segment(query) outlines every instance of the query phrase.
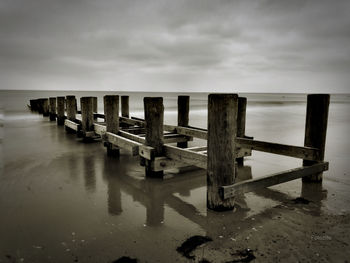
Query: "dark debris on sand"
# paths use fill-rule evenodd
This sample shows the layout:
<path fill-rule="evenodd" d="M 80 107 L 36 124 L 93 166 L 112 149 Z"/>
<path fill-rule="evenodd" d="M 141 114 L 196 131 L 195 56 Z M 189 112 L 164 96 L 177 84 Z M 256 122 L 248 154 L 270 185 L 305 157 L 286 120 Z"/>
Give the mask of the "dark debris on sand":
<path fill-rule="evenodd" d="M 138 262 L 137 259 L 132 258 L 124 256 L 114 261 L 111 262 L 113 263 L 136 263 Z"/>
<path fill-rule="evenodd" d="M 249 262 L 255 259 L 256 258 L 253 253 L 253 250 L 249 249 L 243 249 L 245 250 L 240 250 L 235 253 L 231 254 L 233 256 L 237 257 L 237 258 L 231 261 L 225 262 L 228 263 L 247 262 Z"/>
<path fill-rule="evenodd" d="M 189 238 L 184 242 L 183 242 L 181 246 L 176 249 L 176 250 L 184 256 L 189 259 L 193 259 L 196 257 L 189 254 L 199 246 L 207 242 L 212 241 L 212 240 L 210 237 L 206 236 L 200 236 L 196 235 Z"/>

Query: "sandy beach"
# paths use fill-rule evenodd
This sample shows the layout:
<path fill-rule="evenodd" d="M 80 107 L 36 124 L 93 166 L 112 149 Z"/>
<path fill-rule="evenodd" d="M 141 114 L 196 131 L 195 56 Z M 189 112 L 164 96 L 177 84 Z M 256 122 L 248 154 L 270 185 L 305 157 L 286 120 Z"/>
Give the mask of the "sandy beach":
<path fill-rule="evenodd" d="M 169 171 L 165 180 L 145 179 L 144 168 L 139 165 L 139 157 L 132 157 L 128 151 L 122 149 L 120 159 L 112 159 L 108 157 L 101 141 L 84 143 L 73 134 L 67 134 L 63 128 L 36 113 L 32 113 L 25 108 L 30 98 L 28 94 L 8 93 L 2 92 L 1 158 L 0 195 L 0 262 L 113 262 L 124 256 L 144 262 L 348 262 L 350 239 L 350 140 L 350 100 L 348 96 L 331 96 L 325 160 L 330 162 L 330 169 L 326 172 L 322 183 L 303 183 L 297 180 L 264 189 L 237 197 L 235 210 L 230 212 L 214 212 L 206 209 L 206 170 L 196 170 L 179 174 Z M 299 96 L 297 102 L 286 95 L 267 99 L 254 95 L 248 96 L 246 134 L 260 140 L 303 146 L 305 120 L 306 96 Z M 301 166 L 301 160 L 253 151 L 253 156 L 246 158 L 244 167 L 239 167 L 238 180 L 253 178 Z M 206 105 L 201 94 L 191 98 L 190 125 L 206 128 L 207 122 Z M 191 251 L 192 259 L 187 258 L 176 250 L 185 240 L 196 235 L 209 237 L 213 240 Z M 165 102 L 165 123 L 172 124 L 176 122 L 176 110 L 170 97 Z M 131 113 L 135 116 L 142 117 L 142 101 L 131 101 Z M 195 140 L 190 145 L 203 145 L 203 141 Z M 103 109 L 101 96 L 99 95 L 99 110 Z M 283 101 L 278 103 L 274 100 L 279 98 Z M 55 96 L 54 90 L 49 95 Z"/>

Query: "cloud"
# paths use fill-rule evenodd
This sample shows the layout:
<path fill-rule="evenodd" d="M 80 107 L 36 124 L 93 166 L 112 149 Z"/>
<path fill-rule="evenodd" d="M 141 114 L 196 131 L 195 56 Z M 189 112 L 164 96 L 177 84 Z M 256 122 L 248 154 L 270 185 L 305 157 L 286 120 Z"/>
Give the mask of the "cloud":
<path fill-rule="evenodd" d="M 228 91 L 235 87 L 235 91 L 280 92 L 329 92 L 328 84 L 332 82 L 332 92 L 349 92 L 350 24 L 350 1 L 315 1 L 310 0 L 284 1 L 270 0 L 252 1 L 208 0 L 152 1 L 142 0 L 120 1 L 102 0 L 98 1 L 38 0 L 3 0 L 0 4 L 0 74 L 3 89 L 50 89 L 63 86 L 67 89 L 108 89 L 141 90 L 202 91 Z"/>

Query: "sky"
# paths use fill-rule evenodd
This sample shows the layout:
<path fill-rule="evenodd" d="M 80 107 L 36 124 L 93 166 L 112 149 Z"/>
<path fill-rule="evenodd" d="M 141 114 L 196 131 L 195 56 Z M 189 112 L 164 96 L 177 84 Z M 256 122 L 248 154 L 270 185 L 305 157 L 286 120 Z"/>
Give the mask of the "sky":
<path fill-rule="evenodd" d="M 199 92 L 263 92 L 350 93 L 350 0 L 295 0 L 291 1 L 275 0 L 248 1 L 222 0 L 165 0 L 161 1 L 135 0 L 0 0 L 0 89 L 79 90 Z"/>

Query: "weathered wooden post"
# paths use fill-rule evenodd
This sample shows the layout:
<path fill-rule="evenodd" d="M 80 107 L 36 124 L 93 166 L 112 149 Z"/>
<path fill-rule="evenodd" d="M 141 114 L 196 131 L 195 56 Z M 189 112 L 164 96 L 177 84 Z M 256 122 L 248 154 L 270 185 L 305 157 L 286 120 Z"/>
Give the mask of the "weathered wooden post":
<path fill-rule="evenodd" d="M 67 115 L 67 119 L 71 121 L 75 121 L 76 119 L 77 106 L 76 105 L 76 99 L 74 95 L 70 95 L 66 96 L 66 101 Z"/>
<path fill-rule="evenodd" d="M 97 97 L 93 97 L 93 113 L 97 113 L 98 111 L 98 101 Z M 94 116 L 94 120 L 97 120 L 97 117 Z"/>
<path fill-rule="evenodd" d="M 129 96 L 121 96 L 121 116 L 124 117 L 129 118 Z"/>
<path fill-rule="evenodd" d="M 48 117 L 49 115 L 49 101 L 46 97 L 45 99 L 42 99 L 42 100 L 43 105 L 42 103 L 43 110 L 43 116 Z"/>
<path fill-rule="evenodd" d="M 57 97 L 57 125 L 64 125 L 65 117 L 65 97 Z"/>
<path fill-rule="evenodd" d="M 178 96 L 178 102 L 177 100 L 178 108 L 178 126 L 183 126 L 185 127 L 189 125 L 189 113 L 190 97 L 188 96 Z M 177 145 L 177 147 L 183 148 L 187 148 L 188 146 L 188 142 L 178 142 Z"/>
<path fill-rule="evenodd" d="M 49 100 L 49 111 L 50 121 L 55 121 L 56 119 L 56 98 L 54 97 L 50 97 Z"/>
<path fill-rule="evenodd" d="M 108 95 L 104 96 L 104 110 L 106 126 L 106 131 L 111 133 L 118 134 L 119 128 L 119 96 L 117 95 Z M 118 147 L 110 143 L 107 143 L 106 148 L 107 146 L 107 155 L 110 156 L 119 156 L 120 152 Z"/>
<path fill-rule="evenodd" d="M 235 159 L 236 161 L 236 145 L 235 140 L 237 132 L 237 119 L 238 95 L 234 94 L 210 94 L 208 101 L 208 137 L 207 154 L 208 158 L 207 167 L 207 208 L 218 211 L 232 210 L 234 207 L 234 198 L 230 198 L 223 201 L 219 195 L 219 187 L 226 185 L 230 185 L 235 182 L 236 172 Z"/>
<path fill-rule="evenodd" d="M 31 111 L 37 111 L 37 100 L 32 99 L 31 101 L 30 99 L 30 103 Z"/>
<path fill-rule="evenodd" d="M 83 97 L 80 99 L 81 107 L 82 127 L 82 135 L 85 140 L 86 140 L 92 136 L 90 135 L 94 132 L 94 128 L 93 107 L 93 97 Z"/>
<path fill-rule="evenodd" d="M 309 166 L 324 160 L 324 156 L 325 150 L 327 127 L 330 96 L 329 94 L 309 94 L 307 97 L 307 105 L 306 116 L 305 133 L 304 146 L 318 148 L 319 150 L 318 160 L 314 161 L 307 160 L 303 160 L 303 166 Z M 302 180 L 304 182 L 322 182 L 322 173 L 318 173 L 310 176 L 303 177 Z"/>
<path fill-rule="evenodd" d="M 154 157 L 162 156 L 163 150 L 163 145 L 164 143 L 163 132 L 164 114 L 163 97 L 145 97 L 144 100 L 145 125 L 146 133 L 145 144 L 154 148 Z M 154 164 L 153 160 L 146 160 L 145 167 L 146 177 L 150 177 L 163 178 L 163 171 L 156 171 L 158 172 L 153 171 L 153 164 Z"/>
<path fill-rule="evenodd" d="M 38 100 L 37 98 L 38 112 L 39 114 L 43 114 L 43 105 L 44 99 L 43 98 L 39 98 Z"/>
<path fill-rule="evenodd" d="M 245 135 L 246 117 L 246 112 L 247 98 L 243 97 L 238 97 L 238 101 L 237 120 L 237 137 L 242 137 L 242 139 Z M 239 165 L 243 165 L 244 163 L 244 157 L 239 157 L 241 158 L 237 158 L 237 162 Z"/>

